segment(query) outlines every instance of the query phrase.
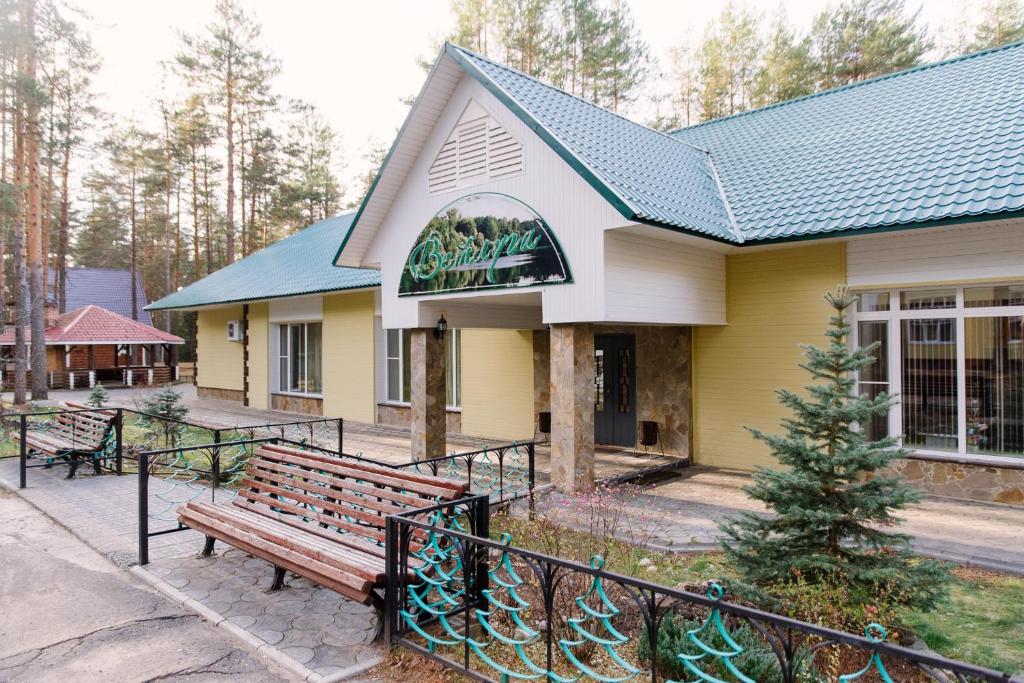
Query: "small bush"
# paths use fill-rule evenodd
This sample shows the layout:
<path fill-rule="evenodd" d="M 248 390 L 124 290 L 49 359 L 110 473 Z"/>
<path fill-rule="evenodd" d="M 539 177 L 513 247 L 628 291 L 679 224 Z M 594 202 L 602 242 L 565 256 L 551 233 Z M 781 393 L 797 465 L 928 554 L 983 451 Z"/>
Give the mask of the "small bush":
<path fill-rule="evenodd" d="M 734 676 L 721 659 L 707 654 L 691 641 L 688 633 L 701 628 L 704 619 L 691 619 L 679 614 L 668 614 L 662 620 L 657 636 L 656 659 L 660 678 L 677 680 L 695 680 L 698 675 L 686 668 L 679 655 L 705 655 L 701 660 L 692 662 L 702 673 L 720 680 L 734 680 Z M 746 623 L 733 623 L 727 627 L 730 637 L 743 649 L 741 653 L 731 658 L 731 662 L 744 675 L 760 683 L 779 683 L 783 680 L 779 661 L 770 646 Z M 705 645 L 719 651 L 729 651 L 733 650 L 713 624 L 697 636 Z M 649 665 L 651 657 L 648 633 L 645 627 L 641 635 L 637 652 L 642 662 Z"/>

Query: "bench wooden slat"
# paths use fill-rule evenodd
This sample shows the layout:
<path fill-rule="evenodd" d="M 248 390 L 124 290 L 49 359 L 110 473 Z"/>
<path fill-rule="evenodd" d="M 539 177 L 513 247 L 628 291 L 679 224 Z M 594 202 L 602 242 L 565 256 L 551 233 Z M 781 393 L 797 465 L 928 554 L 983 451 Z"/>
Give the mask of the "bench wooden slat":
<path fill-rule="evenodd" d="M 263 494 L 247 490 L 240 490 L 237 495 L 253 502 L 260 503 L 269 507 L 284 510 L 296 515 L 315 519 L 319 522 L 331 525 L 348 532 L 376 541 L 383 542 L 384 538 L 384 533 L 379 527 L 359 525 L 336 516 L 332 516 L 313 511 L 291 502 L 277 499 Z"/>
<path fill-rule="evenodd" d="M 289 475 L 281 471 L 288 469 L 263 460 L 249 461 L 253 468 L 251 476 L 299 488 L 310 493 L 325 495 L 334 500 L 348 503 L 387 514 L 396 514 L 408 511 L 412 506 L 397 505 L 389 502 L 379 502 L 369 498 L 374 493 L 366 493 L 366 497 L 349 494 L 350 486 L 343 489 L 338 488 L 335 480 L 332 486 L 331 478 L 311 471 L 305 471 L 300 475 Z M 326 488 L 309 481 L 327 484 Z"/>
<path fill-rule="evenodd" d="M 278 444 L 264 444 L 263 449 L 272 451 L 292 454 L 330 464 L 343 463 L 346 467 L 364 472 L 387 477 L 399 476 L 405 484 L 405 488 L 424 494 L 433 496 L 439 495 L 435 489 L 440 488 L 446 490 L 448 494 L 439 494 L 446 499 L 456 499 L 463 496 L 468 490 L 469 486 L 468 482 L 460 482 L 448 480 L 442 477 L 428 474 L 423 474 L 407 469 L 397 469 L 352 459 L 345 459 Z M 415 486 L 410 486 L 408 482 L 414 482 L 427 488 L 420 490 Z"/>
<path fill-rule="evenodd" d="M 278 566 L 310 579 L 356 601 L 366 604 L 371 603 L 369 582 L 350 575 L 344 575 L 336 569 L 296 552 L 280 547 L 234 527 L 208 518 L 196 515 L 185 518 L 189 526 L 207 535 L 217 538 L 251 554 L 267 560 Z M 342 576 L 346 577 L 349 581 L 342 581 Z"/>
<path fill-rule="evenodd" d="M 322 470 L 320 464 L 314 465 L 303 459 L 291 456 L 283 455 L 278 460 L 266 460 L 259 451 L 248 462 L 260 467 L 266 467 L 278 472 L 294 472 L 297 466 L 302 468 L 315 467 L 315 469 L 303 469 L 304 475 L 319 481 L 330 481 L 336 484 L 340 481 L 338 477 Z M 354 480 L 343 480 L 345 490 L 367 494 L 410 507 L 421 507 L 425 503 L 422 496 L 397 492 L 392 489 L 384 487 L 379 487 L 369 484 L 358 483 Z"/>
<path fill-rule="evenodd" d="M 369 556 L 360 554 L 293 527 L 282 528 L 263 518 L 221 505 L 200 503 L 188 503 L 186 508 L 190 514 L 199 514 L 251 533 L 265 540 L 303 554 L 348 573 L 354 574 L 366 581 L 374 583 L 380 580 L 384 574 L 383 562 L 372 562 Z"/>
<path fill-rule="evenodd" d="M 373 602 L 372 590 L 386 580 L 384 540 L 387 515 L 433 506 L 438 501 L 453 501 L 465 495 L 468 485 L 435 477 L 264 443 L 250 457 L 237 494 L 230 505 L 191 502 L 177 508 L 179 522 L 266 560 L 363 603 Z M 422 548 L 429 535 L 424 529 L 413 530 L 410 542 L 415 549 Z M 417 560 L 410 560 L 410 570 L 423 564 Z"/>
<path fill-rule="evenodd" d="M 320 456 L 293 449 L 285 449 L 277 445 L 264 445 L 260 450 L 274 453 L 279 452 L 320 464 L 308 466 L 327 471 L 342 477 L 351 478 L 397 488 L 447 500 L 457 499 L 463 495 L 468 485 L 462 484 L 450 483 L 438 477 L 428 477 L 420 475 L 412 475 L 402 471 L 383 467 L 365 465 L 356 461 L 348 461 L 327 456 Z M 263 457 L 274 459 L 264 452 Z"/>

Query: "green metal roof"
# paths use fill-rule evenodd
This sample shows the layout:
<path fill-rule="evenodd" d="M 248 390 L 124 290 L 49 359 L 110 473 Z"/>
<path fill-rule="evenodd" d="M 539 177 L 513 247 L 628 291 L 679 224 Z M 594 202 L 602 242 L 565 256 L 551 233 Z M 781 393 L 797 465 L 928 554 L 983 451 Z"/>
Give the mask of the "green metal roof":
<path fill-rule="evenodd" d="M 687 142 L 643 126 L 524 74 L 460 47 L 446 44 L 445 52 L 514 112 L 628 219 L 690 230 L 715 239 L 733 241 L 737 238 L 726 201 L 721 192 L 714 166 L 706 151 Z"/>
<path fill-rule="evenodd" d="M 460 47 L 446 43 L 440 58 L 451 58 L 506 105 L 627 219 L 739 245 L 825 237 L 853 231 L 879 231 L 1024 215 L 1024 42 L 915 68 L 663 134 L 626 119 L 529 76 Z M 336 255 L 346 247 L 347 233 Z"/>
<path fill-rule="evenodd" d="M 335 249 L 349 229 L 354 214 L 346 214 L 321 221 L 217 271 L 147 306 L 148 310 L 192 308 L 216 304 L 252 301 L 307 294 L 320 293 L 379 286 L 381 281 L 379 270 L 340 267 L 333 266 L 332 259 Z"/>
<path fill-rule="evenodd" d="M 1024 42 L 920 67 L 675 131 L 672 137 L 710 150 L 744 241 L 753 243 L 831 235 L 843 231 L 892 229 L 961 220 L 1002 217 L 1024 211 Z"/>

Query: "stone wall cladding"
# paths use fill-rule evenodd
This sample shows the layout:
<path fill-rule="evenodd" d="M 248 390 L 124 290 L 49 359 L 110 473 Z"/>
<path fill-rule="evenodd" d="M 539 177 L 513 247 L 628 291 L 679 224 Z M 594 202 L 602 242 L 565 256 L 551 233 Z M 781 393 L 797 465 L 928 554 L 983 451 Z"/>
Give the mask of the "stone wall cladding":
<path fill-rule="evenodd" d="M 1019 505 L 1024 505 L 1024 470 L 985 465 L 914 458 L 894 460 L 891 472 L 900 475 L 910 484 L 926 493 L 963 499 Z"/>
<path fill-rule="evenodd" d="M 595 326 L 595 334 L 633 334 L 636 340 L 636 396 L 638 421 L 653 421 L 658 422 L 661 442 L 653 449 L 680 457 L 689 457 L 691 452 L 692 418 L 692 352 L 692 328 L 672 326 Z"/>
<path fill-rule="evenodd" d="M 197 397 L 203 398 L 235 401 L 241 403 L 243 399 L 243 392 L 240 390 L 227 389 L 199 386 L 197 389 Z"/>
<path fill-rule="evenodd" d="M 445 364 L 447 347 L 443 339 L 435 338 L 433 329 L 416 328 L 410 332 L 411 406 L 411 453 L 413 461 L 440 457 L 445 454 L 446 408 L 446 383 Z"/>
<path fill-rule="evenodd" d="M 411 407 L 406 405 L 386 404 L 377 404 L 377 420 L 379 424 L 409 429 L 411 425 Z M 461 434 L 461 411 L 446 409 L 446 428 L 448 434 Z"/>
<path fill-rule="evenodd" d="M 321 398 L 278 394 L 271 394 L 271 409 L 276 410 L 323 416 L 323 401 Z"/>
<path fill-rule="evenodd" d="M 590 487 L 594 481 L 594 334 L 591 324 L 553 324 L 550 329 L 552 430 L 551 437 L 551 479 L 561 490 L 573 490 Z"/>

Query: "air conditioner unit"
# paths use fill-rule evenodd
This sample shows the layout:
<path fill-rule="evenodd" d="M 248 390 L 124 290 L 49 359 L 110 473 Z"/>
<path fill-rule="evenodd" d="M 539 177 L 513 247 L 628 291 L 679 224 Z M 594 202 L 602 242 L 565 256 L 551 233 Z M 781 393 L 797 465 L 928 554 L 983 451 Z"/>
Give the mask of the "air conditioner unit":
<path fill-rule="evenodd" d="M 242 322 L 238 320 L 232 320 L 227 322 L 227 337 L 228 341 L 242 342 L 244 340 L 244 336 Z"/>

